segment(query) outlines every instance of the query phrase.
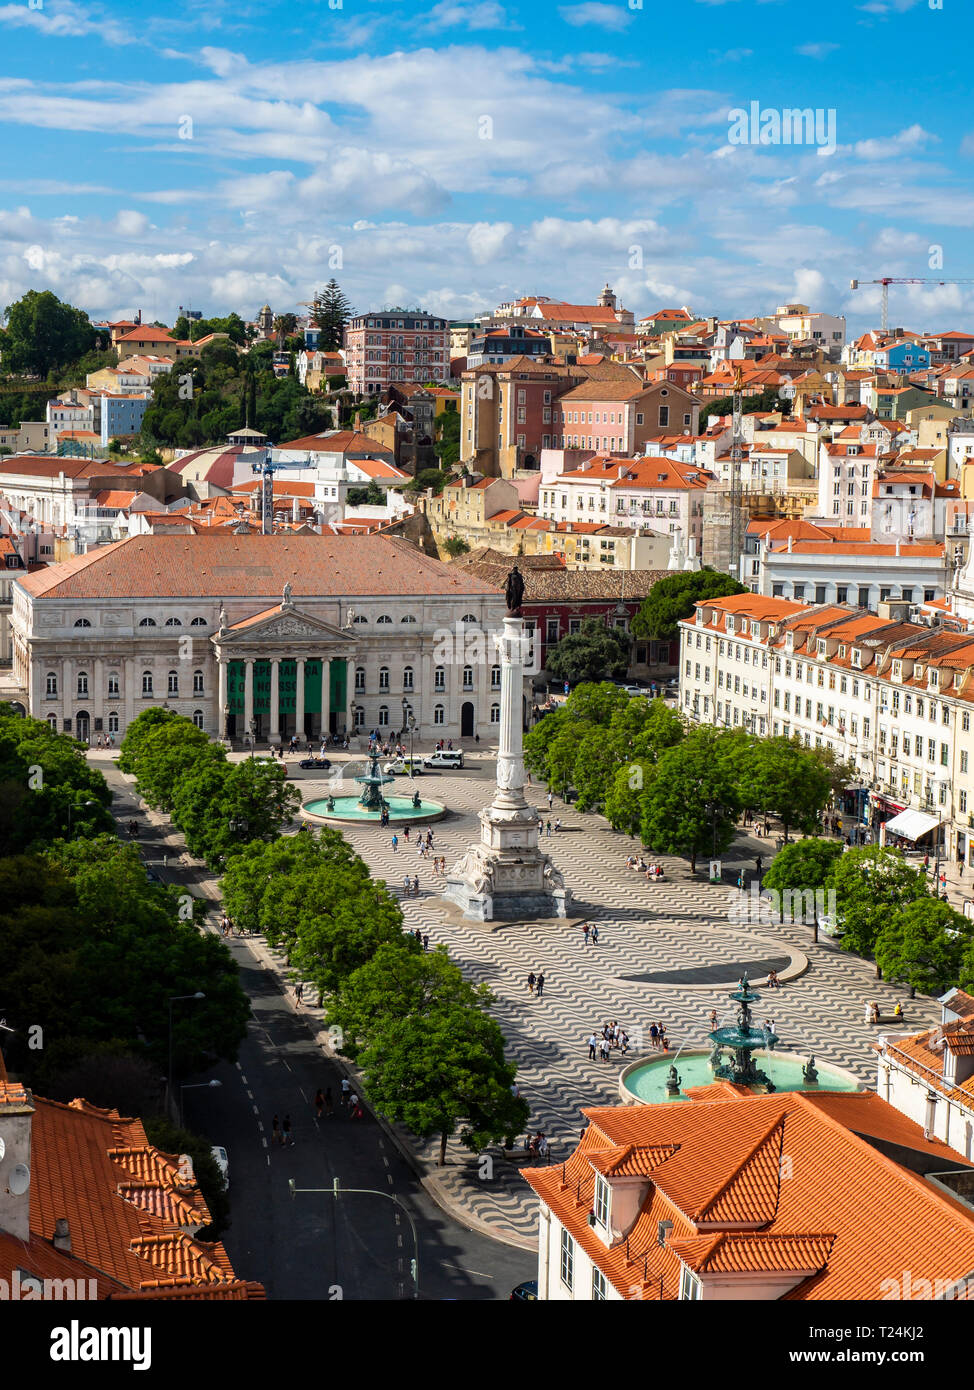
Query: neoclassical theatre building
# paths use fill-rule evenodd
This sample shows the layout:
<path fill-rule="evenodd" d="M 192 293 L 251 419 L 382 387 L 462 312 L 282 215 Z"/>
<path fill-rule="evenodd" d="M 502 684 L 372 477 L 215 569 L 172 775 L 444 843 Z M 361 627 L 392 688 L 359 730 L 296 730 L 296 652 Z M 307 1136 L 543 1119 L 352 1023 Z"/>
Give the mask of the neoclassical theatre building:
<path fill-rule="evenodd" d="M 293 732 L 315 739 L 322 733 L 403 727 L 405 701 L 422 739 L 492 736 L 500 717 L 500 670 L 490 659 L 468 660 L 465 653 L 479 644 L 444 643 L 444 633 L 499 630 L 506 608 L 502 591 L 424 554 L 403 540 L 378 536 L 222 535 L 137 536 L 32 574 L 14 585 L 11 627 L 15 676 L 29 714 L 84 740 L 112 733 L 116 742 L 143 708 L 164 703 L 215 737 L 245 738 L 253 730 L 258 742 L 287 740 Z"/>

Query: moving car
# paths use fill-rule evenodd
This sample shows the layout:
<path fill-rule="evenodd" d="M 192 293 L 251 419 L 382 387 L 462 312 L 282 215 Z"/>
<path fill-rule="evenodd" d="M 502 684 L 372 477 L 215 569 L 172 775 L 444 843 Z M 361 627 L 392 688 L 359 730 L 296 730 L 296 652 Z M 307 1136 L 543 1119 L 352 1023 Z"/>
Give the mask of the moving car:
<path fill-rule="evenodd" d="M 517 1285 L 511 1292 L 509 1301 L 538 1301 L 538 1285 L 537 1280 L 527 1280 Z"/>
<path fill-rule="evenodd" d="M 464 768 L 464 756 L 462 750 L 436 750 L 431 755 L 423 758 L 423 766 L 427 768 L 443 767 L 448 768 Z"/>
<path fill-rule="evenodd" d="M 422 775 L 423 769 L 421 761 L 417 759 L 411 764 L 409 759 L 398 758 L 384 766 L 384 772 L 388 775 L 410 775 L 415 776 Z"/>
<path fill-rule="evenodd" d="M 326 758 L 318 756 L 309 756 L 300 760 L 299 768 L 306 769 L 329 770 L 332 765 L 331 761 Z"/>
<path fill-rule="evenodd" d="M 228 1156 L 226 1148 L 215 1144 L 211 1149 L 212 1155 L 220 1171 L 224 1181 L 225 1187 L 229 1190 L 229 1167 Z"/>

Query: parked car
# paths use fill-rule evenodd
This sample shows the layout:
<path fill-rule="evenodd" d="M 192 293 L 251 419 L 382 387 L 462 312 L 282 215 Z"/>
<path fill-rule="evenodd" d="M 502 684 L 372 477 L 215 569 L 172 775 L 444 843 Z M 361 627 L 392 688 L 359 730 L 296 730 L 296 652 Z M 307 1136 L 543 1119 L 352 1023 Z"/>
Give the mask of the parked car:
<path fill-rule="evenodd" d="M 318 756 L 309 756 L 302 759 L 299 763 L 299 767 L 303 769 L 315 769 L 325 771 L 330 769 L 332 765 L 331 761 L 326 758 Z"/>
<path fill-rule="evenodd" d="M 527 1280 L 517 1285 L 511 1292 L 509 1301 L 538 1301 L 538 1285 L 537 1280 Z"/>
<path fill-rule="evenodd" d="M 627 694 L 631 696 L 641 696 L 647 693 L 644 689 L 634 683 L 620 685 L 619 688 Z"/>
<path fill-rule="evenodd" d="M 435 768 L 439 767 L 450 768 L 464 768 L 464 756 L 462 750 L 436 750 L 430 755 L 422 759 L 424 768 Z"/>
<path fill-rule="evenodd" d="M 416 760 L 411 764 L 409 759 L 398 758 L 384 766 L 384 772 L 388 775 L 406 775 L 417 776 L 423 774 L 423 767 L 420 760 Z"/>
<path fill-rule="evenodd" d="M 224 1181 L 225 1187 L 229 1190 L 229 1167 L 228 1156 L 226 1148 L 215 1144 L 211 1149 L 212 1155 L 220 1171 Z"/>

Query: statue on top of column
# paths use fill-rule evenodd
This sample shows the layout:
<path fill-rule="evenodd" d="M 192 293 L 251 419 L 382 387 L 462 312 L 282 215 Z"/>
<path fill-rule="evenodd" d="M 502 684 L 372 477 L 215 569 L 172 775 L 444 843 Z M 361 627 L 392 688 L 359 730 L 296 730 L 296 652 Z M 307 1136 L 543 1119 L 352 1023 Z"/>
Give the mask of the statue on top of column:
<path fill-rule="evenodd" d="M 525 590 L 524 579 L 515 563 L 508 575 L 506 583 L 506 597 L 508 614 L 519 617 Z"/>
<path fill-rule="evenodd" d="M 225 604 L 221 602 L 219 613 L 219 631 L 224 633 L 227 629 L 227 614 Z"/>
<path fill-rule="evenodd" d="M 283 590 L 283 606 L 290 606 L 292 601 L 292 587 L 289 581 L 284 583 Z"/>

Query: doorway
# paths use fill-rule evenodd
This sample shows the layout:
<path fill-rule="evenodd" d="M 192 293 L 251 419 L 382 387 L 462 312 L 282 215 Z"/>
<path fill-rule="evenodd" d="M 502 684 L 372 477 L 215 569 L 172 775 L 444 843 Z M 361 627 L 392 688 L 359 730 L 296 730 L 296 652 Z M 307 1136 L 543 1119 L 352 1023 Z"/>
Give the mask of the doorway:
<path fill-rule="evenodd" d="M 77 739 L 83 742 L 88 742 L 90 735 L 90 718 L 88 712 L 82 711 L 76 715 L 75 724 L 75 735 Z"/>
<path fill-rule="evenodd" d="M 467 701 L 462 704 L 461 709 L 461 737 L 473 738 L 475 730 L 475 716 L 474 703 Z"/>

